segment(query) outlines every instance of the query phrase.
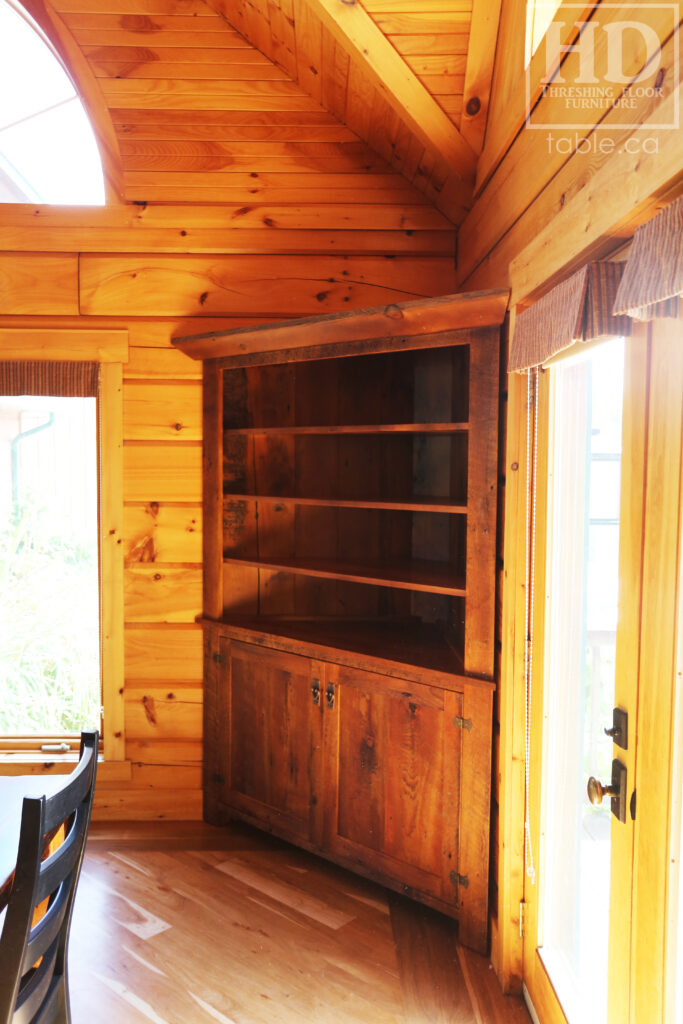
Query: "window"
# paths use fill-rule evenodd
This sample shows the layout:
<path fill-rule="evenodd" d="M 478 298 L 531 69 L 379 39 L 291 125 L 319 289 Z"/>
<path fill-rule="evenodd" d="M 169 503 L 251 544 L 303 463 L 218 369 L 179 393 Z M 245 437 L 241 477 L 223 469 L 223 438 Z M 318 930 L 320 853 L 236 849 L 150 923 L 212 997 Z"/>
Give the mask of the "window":
<path fill-rule="evenodd" d="M 96 665 L 96 693 L 101 679 L 101 697 L 98 703 L 103 707 L 102 744 L 105 761 L 126 763 L 110 765 L 117 779 L 129 777 L 130 765 L 125 760 L 125 736 L 123 682 L 123 555 L 122 532 L 123 507 L 122 496 L 123 461 L 122 456 L 122 365 L 128 359 L 128 338 L 126 330 L 106 330 L 73 332 L 66 329 L 43 329 L 24 332 L 17 330 L 6 332 L 2 354 L 4 359 L 25 361 L 32 353 L 41 358 L 47 350 L 51 352 L 51 360 L 31 364 L 39 376 L 60 372 L 47 369 L 60 359 L 67 361 L 59 364 L 66 376 L 76 376 L 75 366 L 87 367 L 91 377 L 90 391 L 76 390 L 75 395 L 97 394 L 97 416 L 91 419 L 89 444 L 95 448 L 99 469 L 94 498 L 98 508 L 99 587 L 90 610 L 91 632 L 99 625 L 100 639 L 100 665 Z M 34 762 L 44 760 L 46 755 L 40 751 L 41 738 L 38 734 L 7 737 L 0 726 L 0 751 L 4 761 Z M 22 364 L 15 362 L 0 363 L 1 393 L 20 389 L 8 385 L 12 369 Z M 67 740 L 72 752 L 64 755 L 67 761 L 79 745 L 77 737 Z M 78 359 L 94 359 L 98 362 L 79 363 Z M 59 391 L 51 379 L 50 392 Z M 3 700 L 0 681 L 0 706 Z M 46 421 L 42 414 L 39 423 Z M 93 501 L 92 490 L 88 500 Z"/>
<path fill-rule="evenodd" d="M 22 10 L 4 0 L 0 0 L 0 202 L 37 202 L 61 204 L 104 205 L 104 179 L 99 155 L 93 132 L 77 93 L 65 69 L 40 31 Z"/>
<path fill-rule="evenodd" d="M 97 504 L 97 413 L 95 397 L 0 396 L 0 676 L 0 734 L 44 737 L 78 734 L 84 729 L 101 729 L 100 639 Z"/>

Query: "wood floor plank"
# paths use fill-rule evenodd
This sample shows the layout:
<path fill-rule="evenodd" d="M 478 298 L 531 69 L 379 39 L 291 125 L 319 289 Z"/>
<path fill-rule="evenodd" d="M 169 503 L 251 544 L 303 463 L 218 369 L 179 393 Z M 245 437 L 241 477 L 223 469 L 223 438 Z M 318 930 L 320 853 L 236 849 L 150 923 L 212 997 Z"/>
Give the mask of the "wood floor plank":
<path fill-rule="evenodd" d="M 92 823 L 71 933 L 70 970 L 73 1019 L 100 1024 L 316 1024 L 530 1024 L 521 1001 L 503 997 L 487 960 L 458 948 L 453 921 L 296 848 L 239 823 L 220 830 L 199 822 Z"/>
<path fill-rule="evenodd" d="M 457 927 L 454 922 L 428 908 L 419 906 L 403 897 L 392 894 L 389 899 L 393 934 L 398 960 L 406 1018 L 412 1024 L 478 1024 L 458 959 L 457 938 Z"/>
<path fill-rule="evenodd" d="M 490 963 L 483 957 L 463 947 L 459 947 L 458 954 L 466 984 L 474 1005 L 477 1024 L 529 1024 L 530 1017 L 522 1001 L 514 997 L 503 995 Z"/>

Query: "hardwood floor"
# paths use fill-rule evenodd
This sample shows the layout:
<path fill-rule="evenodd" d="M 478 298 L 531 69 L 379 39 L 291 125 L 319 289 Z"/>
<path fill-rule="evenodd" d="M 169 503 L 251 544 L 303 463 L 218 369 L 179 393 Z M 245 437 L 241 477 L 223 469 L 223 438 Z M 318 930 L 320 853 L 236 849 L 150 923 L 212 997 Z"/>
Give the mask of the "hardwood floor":
<path fill-rule="evenodd" d="M 74 913 L 70 951 L 71 998 L 74 1024 L 213 1024 L 429 1024 L 528 1024 L 529 1017 L 519 999 L 503 997 L 485 959 L 458 946 L 453 923 L 443 916 L 255 830 L 238 824 L 220 830 L 198 823 L 93 824 Z"/>

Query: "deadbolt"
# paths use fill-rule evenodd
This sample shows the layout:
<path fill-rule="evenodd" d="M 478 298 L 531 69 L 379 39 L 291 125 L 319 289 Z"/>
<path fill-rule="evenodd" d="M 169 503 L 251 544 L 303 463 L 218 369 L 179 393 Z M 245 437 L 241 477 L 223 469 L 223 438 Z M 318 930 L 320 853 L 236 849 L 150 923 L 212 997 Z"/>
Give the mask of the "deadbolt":
<path fill-rule="evenodd" d="M 612 761 L 612 779 L 610 784 L 606 786 L 593 776 L 588 779 L 587 791 L 589 802 L 597 807 L 608 794 L 611 798 L 611 810 L 621 823 L 626 823 L 626 791 L 627 769 L 618 759 Z"/>
<path fill-rule="evenodd" d="M 613 724 L 611 728 L 604 728 L 604 734 L 612 738 L 615 744 L 625 750 L 628 749 L 628 716 L 627 712 L 619 708 L 613 708 Z"/>

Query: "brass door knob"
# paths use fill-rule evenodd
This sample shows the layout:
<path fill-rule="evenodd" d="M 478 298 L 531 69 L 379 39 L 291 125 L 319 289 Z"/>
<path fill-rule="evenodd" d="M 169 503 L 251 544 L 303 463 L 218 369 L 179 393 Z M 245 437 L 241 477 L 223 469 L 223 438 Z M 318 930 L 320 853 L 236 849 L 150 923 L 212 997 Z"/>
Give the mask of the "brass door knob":
<path fill-rule="evenodd" d="M 599 780 L 592 776 L 588 779 L 587 788 L 588 799 L 592 805 L 600 805 L 605 796 L 611 796 L 611 812 L 622 823 L 626 823 L 627 768 L 616 758 L 612 763 L 612 775 L 611 784 L 607 786 L 602 784 Z"/>
<path fill-rule="evenodd" d="M 605 786 L 597 779 L 592 776 L 588 779 L 587 788 L 587 793 L 590 803 L 595 806 L 600 805 L 605 796 L 615 794 L 619 791 L 613 785 Z"/>

